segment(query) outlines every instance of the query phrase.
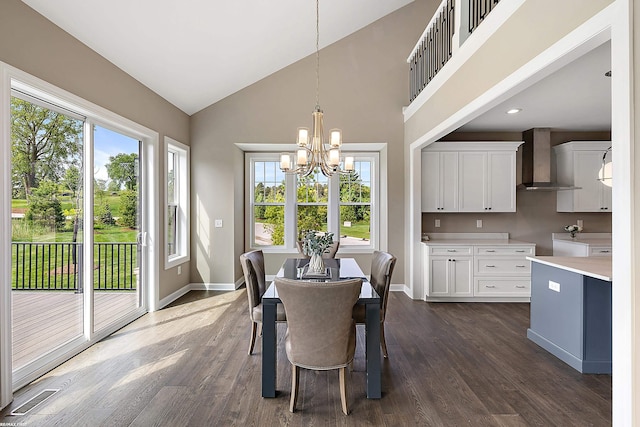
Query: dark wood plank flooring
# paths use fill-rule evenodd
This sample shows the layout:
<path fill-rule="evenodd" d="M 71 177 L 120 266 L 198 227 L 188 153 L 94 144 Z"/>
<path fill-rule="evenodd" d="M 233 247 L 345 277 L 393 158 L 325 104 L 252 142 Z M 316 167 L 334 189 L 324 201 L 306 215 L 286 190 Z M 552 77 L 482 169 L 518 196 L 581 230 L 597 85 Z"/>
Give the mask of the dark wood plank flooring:
<path fill-rule="evenodd" d="M 390 359 L 383 361 L 383 399 L 365 399 L 364 330 L 359 326 L 358 345 L 349 390 L 351 413 L 348 417 L 341 412 L 337 371 L 321 372 L 301 371 L 298 411 L 292 415 L 288 410 L 290 369 L 282 343 L 286 325 L 279 325 L 278 399 L 260 398 L 261 342 L 258 338 L 254 355 L 246 355 L 250 330 L 245 289 L 229 293 L 193 291 L 159 312 L 147 314 L 16 393 L 14 403 L 0 414 L 0 423 L 22 423 L 29 426 L 266 426 L 290 425 L 487 426 L 603 426 L 611 424 L 611 375 L 582 375 L 525 338 L 529 315 L 529 304 L 431 303 L 410 300 L 404 294 L 391 293 L 385 329 Z M 46 388 L 60 388 L 60 392 L 24 416 L 10 416 L 11 410 Z"/>

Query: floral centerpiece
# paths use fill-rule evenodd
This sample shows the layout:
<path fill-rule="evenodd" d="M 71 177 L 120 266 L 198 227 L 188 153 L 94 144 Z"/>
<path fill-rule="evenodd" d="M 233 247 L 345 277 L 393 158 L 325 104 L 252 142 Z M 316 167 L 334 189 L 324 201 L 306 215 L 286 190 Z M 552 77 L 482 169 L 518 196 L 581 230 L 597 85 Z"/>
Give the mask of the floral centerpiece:
<path fill-rule="evenodd" d="M 324 263 L 322 259 L 322 254 L 326 252 L 329 247 L 333 244 L 333 233 L 323 233 L 312 230 L 303 232 L 302 245 L 303 253 L 311 258 L 309 262 L 309 271 L 317 273 L 323 273 L 325 269 Z"/>
<path fill-rule="evenodd" d="M 583 228 L 577 225 L 569 225 L 564 227 L 564 230 L 568 232 L 569 233 L 571 238 L 575 238 L 577 233 L 581 232 L 583 229 Z"/>

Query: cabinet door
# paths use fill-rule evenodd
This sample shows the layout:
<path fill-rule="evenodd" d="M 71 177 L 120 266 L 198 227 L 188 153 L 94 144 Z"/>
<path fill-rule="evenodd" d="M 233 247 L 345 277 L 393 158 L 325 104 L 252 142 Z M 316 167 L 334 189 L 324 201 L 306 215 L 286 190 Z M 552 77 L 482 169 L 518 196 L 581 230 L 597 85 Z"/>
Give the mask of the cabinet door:
<path fill-rule="evenodd" d="M 458 178 L 459 160 L 459 154 L 456 152 L 440 152 L 440 159 L 440 212 L 457 212 L 459 208 L 458 190 L 459 184 Z"/>
<path fill-rule="evenodd" d="M 481 152 L 469 151 L 469 152 L 459 152 L 459 168 L 458 172 L 459 180 L 459 212 L 486 212 L 488 207 L 485 203 L 486 197 L 487 156 L 487 152 Z"/>
<path fill-rule="evenodd" d="M 472 263 L 471 258 L 453 258 L 449 261 L 450 287 L 450 296 L 473 296 L 472 279 Z"/>
<path fill-rule="evenodd" d="M 574 169 L 574 184 L 582 189 L 577 190 L 573 190 L 574 196 L 574 212 L 596 212 L 611 211 L 604 205 L 603 197 L 604 185 L 598 179 L 598 173 L 602 165 L 602 153 L 598 151 L 577 151 L 573 153 Z"/>
<path fill-rule="evenodd" d="M 515 152 L 488 152 L 488 166 L 487 170 L 488 174 L 487 187 L 487 201 L 486 206 L 490 212 L 516 212 L 516 199 L 515 180 L 516 170 Z"/>
<path fill-rule="evenodd" d="M 439 204 L 440 170 L 439 159 L 440 157 L 438 152 L 422 152 L 422 167 L 421 171 L 422 177 L 421 181 L 422 207 L 422 212 L 435 212 L 439 211 L 440 203 Z"/>
<path fill-rule="evenodd" d="M 449 280 L 449 258 L 432 257 L 429 261 L 429 273 L 428 277 L 429 283 L 429 291 L 428 296 L 436 297 L 441 296 L 448 296 L 450 287 Z"/>
<path fill-rule="evenodd" d="M 458 212 L 458 152 L 434 152 L 426 151 L 422 153 L 422 199 L 421 203 L 423 212 Z"/>

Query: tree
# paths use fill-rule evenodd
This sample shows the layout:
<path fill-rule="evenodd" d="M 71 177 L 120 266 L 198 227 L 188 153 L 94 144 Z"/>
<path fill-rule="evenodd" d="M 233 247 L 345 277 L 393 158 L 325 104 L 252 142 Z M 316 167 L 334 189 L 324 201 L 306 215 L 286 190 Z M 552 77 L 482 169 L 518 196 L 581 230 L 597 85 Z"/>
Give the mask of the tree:
<path fill-rule="evenodd" d="M 135 190 L 137 186 L 138 153 L 120 153 L 115 156 L 109 156 L 109 163 L 105 164 L 109 178 L 116 182 L 119 189 L 123 187 L 128 190 Z"/>
<path fill-rule="evenodd" d="M 33 189 L 32 195 L 28 200 L 28 209 L 25 215 L 26 221 L 32 221 L 39 223 L 48 227 L 52 230 L 59 230 L 65 225 L 65 216 L 60 203 L 56 196 L 57 194 L 57 184 L 51 181 L 41 181 L 39 187 Z"/>
<path fill-rule="evenodd" d="M 120 193 L 120 215 L 119 223 L 123 226 L 133 228 L 137 228 L 137 205 L 138 203 L 137 192 L 132 190 L 125 190 Z"/>
<path fill-rule="evenodd" d="M 101 224 L 108 225 L 115 225 L 116 223 L 111 211 L 110 207 L 107 201 L 103 200 L 100 204 L 96 205 L 94 211 L 94 216 Z"/>
<path fill-rule="evenodd" d="M 65 170 L 65 166 L 79 159 L 81 151 L 82 122 L 47 108 L 36 105 L 12 96 L 11 100 L 12 184 L 13 188 L 23 187 L 27 199 L 31 194 L 33 188 L 37 187 L 39 181 L 44 180 L 59 182 Z"/>
<path fill-rule="evenodd" d="M 80 170 L 76 166 L 72 165 L 66 169 L 64 174 L 63 183 L 72 193 L 74 198 L 76 197 L 76 194 L 81 185 L 81 181 Z"/>

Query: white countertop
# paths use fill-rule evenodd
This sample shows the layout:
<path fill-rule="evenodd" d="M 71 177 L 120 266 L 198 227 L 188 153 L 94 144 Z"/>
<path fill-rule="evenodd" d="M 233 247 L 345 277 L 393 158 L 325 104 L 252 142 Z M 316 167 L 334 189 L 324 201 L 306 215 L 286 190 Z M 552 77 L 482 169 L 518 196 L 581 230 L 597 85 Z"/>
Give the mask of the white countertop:
<path fill-rule="evenodd" d="M 429 241 L 421 240 L 426 245 L 438 245 L 447 246 L 458 245 L 462 246 L 481 245 L 499 246 L 502 245 L 536 245 L 529 242 L 524 242 L 510 239 L 508 233 L 429 233 Z"/>
<path fill-rule="evenodd" d="M 578 233 L 574 239 L 571 239 L 568 233 L 552 233 L 552 241 L 562 241 L 563 243 L 567 243 L 579 245 L 608 246 L 612 246 L 612 240 L 611 233 Z"/>
<path fill-rule="evenodd" d="M 612 280 L 612 274 L 611 257 L 569 257 L 547 256 L 528 256 L 527 259 L 531 261 L 573 272 L 598 279 L 611 282 Z"/>
<path fill-rule="evenodd" d="M 492 246 L 509 245 L 534 245 L 533 243 L 520 241 L 511 239 L 432 239 L 428 241 L 421 241 L 426 245 L 441 245 L 451 246 L 458 245 L 462 246 L 479 245 L 488 245 Z"/>

